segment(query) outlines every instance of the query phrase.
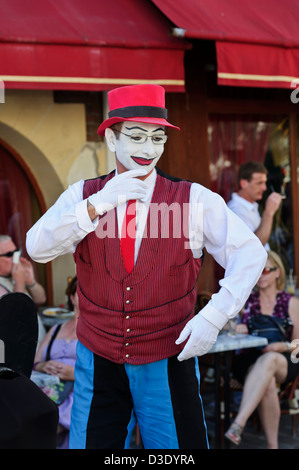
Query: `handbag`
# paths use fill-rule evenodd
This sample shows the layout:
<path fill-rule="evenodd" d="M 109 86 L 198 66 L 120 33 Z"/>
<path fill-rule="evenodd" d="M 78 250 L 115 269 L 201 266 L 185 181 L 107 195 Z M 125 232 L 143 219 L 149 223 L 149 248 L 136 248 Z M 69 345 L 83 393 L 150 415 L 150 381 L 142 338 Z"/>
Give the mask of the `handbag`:
<path fill-rule="evenodd" d="M 58 405 L 62 404 L 69 395 L 71 391 L 72 391 L 74 386 L 74 382 L 72 381 L 66 381 L 60 380 L 59 384 L 54 384 L 42 386 L 41 389 L 48 397 Z"/>
<path fill-rule="evenodd" d="M 41 388 L 46 395 L 58 405 L 62 404 L 68 396 L 73 389 L 74 385 L 74 381 L 67 380 L 67 381 L 60 379 L 59 383 L 51 385 L 46 385 Z M 50 353 L 52 345 L 62 325 L 58 324 L 51 337 L 46 353 L 46 361 L 50 361 L 51 357 Z"/>
<path fill-rule="evenodd" d="M 288 329 L 292 324 L 290 318 L 275 318 L 269 315 L 260 314 L 256 315 L 249 316 L 247 324 L 248 329 L 250 334 L 254 336 L 264 337 L 268 339 L 268 343 L 277 342 L 282 342 L 286 341 L 287 337 Z"/>

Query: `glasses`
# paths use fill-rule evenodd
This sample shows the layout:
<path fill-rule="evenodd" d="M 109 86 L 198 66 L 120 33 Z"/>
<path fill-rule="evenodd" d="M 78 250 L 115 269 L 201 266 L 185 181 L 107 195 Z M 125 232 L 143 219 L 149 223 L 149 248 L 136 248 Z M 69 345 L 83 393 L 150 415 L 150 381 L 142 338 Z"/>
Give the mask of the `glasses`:
<path fill-rule="evenodd" d="M 267 267 L 263 269 L 262 274 L 262 275 L 269 274 L 269 273 L 277 270 L 277 267 L 273 267 L 271 268 Z"/>
<path fill-rule="evenodd" d="M 12 251 L 2 254 L 0 254 L 0 257 L 13 257 L 14 253 L 20 250 L 17 249 L 13 251 Z"/>
<path fill-rule="evenodd" d="M 160 135 L 155 135 L 149 136 L 146 134 L 142 133 L 138 133 L 126 134 L 116 129 L 113 129 L 114 132 L 118 132 L 128 137 L 132 143 L 142 144 L 146 142 L 149 137 L 152 141 L 152 143 L 156 145 L 160 145 L 166 143 L 168 137 L 166 134 Z"/>

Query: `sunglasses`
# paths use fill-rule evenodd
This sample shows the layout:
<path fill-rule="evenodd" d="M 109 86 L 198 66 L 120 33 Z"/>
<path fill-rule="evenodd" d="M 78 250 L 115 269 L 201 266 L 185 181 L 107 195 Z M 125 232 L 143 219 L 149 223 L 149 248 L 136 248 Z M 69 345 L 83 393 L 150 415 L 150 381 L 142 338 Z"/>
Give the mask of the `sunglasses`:
<path fill-rule="evenodd" d="M 8 253 L 0 254 L 0 257 L 9 257 L 9 258 L 13 257 L 14 253 L 20 250 L 17 249 L 16 250 L 7 252 Z"/>
<path fill-rule="evenodd" d="M 273 268 L 265 267 L 262 272 L 262 275 L 269 274 L 269 273 L 277 270 L 277 267 L 271 267 Z"/>

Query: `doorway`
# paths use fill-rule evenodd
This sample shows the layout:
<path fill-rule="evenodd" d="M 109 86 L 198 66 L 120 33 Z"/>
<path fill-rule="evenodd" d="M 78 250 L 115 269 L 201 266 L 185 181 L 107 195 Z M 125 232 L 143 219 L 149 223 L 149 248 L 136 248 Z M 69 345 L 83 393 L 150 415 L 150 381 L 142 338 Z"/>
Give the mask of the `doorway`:
<path fill-rule="evenodd" d="M 41 216 L 43 203 L 38 186 L 30 172 L 21 158 L 12 150 L 0 143 L 0 233 L 10 235 L 16 245 L 21 251 L 23 256 L 29 258 L 26 249 L 26 233 Z M 47 294 L 47 302 L 51 302 L 51 296 L 50 281 L 46 266 L 39 263 L 33 263 L 36 279 L 45 287 Z"/>
<path fill-rule="evenodd" d="M 274 191 L 281 193 L 284 197 L 281 207 L 275 215 L 271 236 L 269 242 L 270 247 L 279 254 L 284 264 L 287 274 L 294 269 L 294 252 L 292 194 L 292 184 L 298 184 L 295 178 L 292 182 L 291 173 L 290 140 L 290 124 L 288 115 L 277 115 L 273 116 L 258 114 L 209 114 L 208 134 L 210 150 L 210 164 L 211 190 L 218 192 L 228 203 L 232 193 L 238 190 L 237 175 L 241 164 L 254 160 L 264 164 L 268 171 L 267 190 L 259 204 L 261 213 L 268 194 Z"/>

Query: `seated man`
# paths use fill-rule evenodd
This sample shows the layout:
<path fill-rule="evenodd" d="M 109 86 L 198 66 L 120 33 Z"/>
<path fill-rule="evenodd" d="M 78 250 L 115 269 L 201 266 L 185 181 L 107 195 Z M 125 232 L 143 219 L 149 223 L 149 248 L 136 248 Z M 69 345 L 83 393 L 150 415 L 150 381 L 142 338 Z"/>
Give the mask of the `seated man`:
<path fill-rule="evenodd" d="M 20 257 L 18 264 L 13 262 L 13 253 L 18 251 L 16 246 L 9 235 L 0 235 L 0 297 L 11 292 L 19 292 L 24 293 L 30 296 L 35 305 L 40 305 L 46 302 L 46 296 L 44 288 L 35 279 L 32 263 L 24 257 Z M 39 319 L 39 343 L 45 335 L 45 329 Z"/>
<path fill-rule="evenodd" d="M 267 170 L 264 165 L 258 162 L 252 161 L 240 166 L 238 176 L 239 189 L 237 193 L 233 193 L 231 199 L 227 204 L 230 209 L 238 215 L 255 234 L 260 240 L 267 250 L 269 250 L 268 241 L 270 237 L 273 223 L 273 218 L 280 206 L 282 197 L 279 193 L 272 192 L 267 199 L 262 217 L 259 212 L 258 204 L 267 188 Z"/>
<path fill-rule="evenodd" d="M 20 260 L 18 264 L 13 263 L 13 253 L 18 250 L 10 236 L 6 235 L 0 235 L 0 296 L 9 292 L 21 292 L 29 294 L 35 304 L 40 305 L 46 301 L 45 289 L 35 280 L 32 263 L 24 257 L 20 257 Z"/>

